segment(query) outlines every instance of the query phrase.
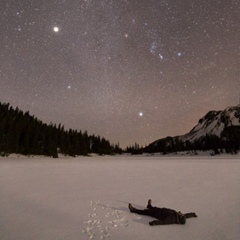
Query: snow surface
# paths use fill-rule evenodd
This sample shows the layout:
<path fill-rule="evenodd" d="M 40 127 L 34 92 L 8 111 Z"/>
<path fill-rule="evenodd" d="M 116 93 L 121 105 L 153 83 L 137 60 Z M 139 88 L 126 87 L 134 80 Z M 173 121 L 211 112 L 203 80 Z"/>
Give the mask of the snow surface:
<path fill-rule="evenodd" d="M 239 155 L 234 157 L 224 155 L 219 157 L 194 157 L 178 156 L 174 157 L 146 156 L 88 157 L 52 159 L 40 157 L 28 158 L 23 157 L 19 158 L 14 157 L 0 158 L 0 240 L 49 240 L 114 239 L 122 239 L 126 240 L 135 239 L 156 239 L 167 240 L 171 239 L 190 240 L 194 239 L 201 240 L 240 239 L 240 162 Z M 127 203 L 131 202 L 135 207 L 144 208 L 151 197 L 153 205 L 171 208 L 185 212 L 197 212 L 198 218 L 188 219 L 186 225 L 149 226 L 150 217 L 136 215 L 129 212 Z"/>

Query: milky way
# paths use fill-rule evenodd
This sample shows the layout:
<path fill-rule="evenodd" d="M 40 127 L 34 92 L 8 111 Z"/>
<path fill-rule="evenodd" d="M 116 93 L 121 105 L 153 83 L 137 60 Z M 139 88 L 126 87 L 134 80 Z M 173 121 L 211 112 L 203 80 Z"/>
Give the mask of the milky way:
<path fill-rule="evenodd" d="M 218 110 L 238 104 L 240 79 L 240 0 L 186 0 L 182 1 L 168 0 L 68 0 L 30 0 L 18 1 L 2 0 L 1 4 L 0 73 L 0 102 L 8 102 L 13 106 L 29 112 L 46 123 L 61 123 L 67 128 L 87 130 L 89 134 L 99 135 L 108 139 L 113 143 L 119 143 L 124 147 L 135 142 L 144 145 L 162 137 L 179 135 L 188 132 L 197 123 L 198 119 L 210 110 Z"/>

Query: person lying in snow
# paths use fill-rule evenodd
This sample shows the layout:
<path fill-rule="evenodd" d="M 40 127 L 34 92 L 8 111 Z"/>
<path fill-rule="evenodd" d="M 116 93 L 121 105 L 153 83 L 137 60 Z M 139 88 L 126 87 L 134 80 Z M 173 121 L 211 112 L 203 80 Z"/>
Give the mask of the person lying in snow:
<path fill-rule="evenodd" d="M 162 208 L 154 207 L 151 205 L 151 199 L 149 199 L 148 202 L 147 209 L 141 210 L 134 208 L 129 202 L 129 208 L 130 212 L 135 213 L 142 215 L 146 215 L 157 219 L 159 220 L 154 220 L 148 223 L 152 226 L 156 225 L 175 224 L 185 224 L 187 218 L 197 217 L 196 213 L 193 212 L 189 213 L 182 214 L 180 211 L 178 212 L 174 210 L 166 208 Z"/>

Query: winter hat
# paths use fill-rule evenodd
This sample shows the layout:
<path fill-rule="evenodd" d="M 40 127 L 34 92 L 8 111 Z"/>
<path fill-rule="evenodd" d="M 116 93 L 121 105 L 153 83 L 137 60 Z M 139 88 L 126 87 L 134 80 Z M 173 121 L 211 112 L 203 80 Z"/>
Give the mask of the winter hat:
<path fill-rule="evenodd" d="M 186 223 L 186 219 L 185 215 L 180 212 L 178 212 L 177 215 L 177 222 L 180 224 L 185 224 Z"/>

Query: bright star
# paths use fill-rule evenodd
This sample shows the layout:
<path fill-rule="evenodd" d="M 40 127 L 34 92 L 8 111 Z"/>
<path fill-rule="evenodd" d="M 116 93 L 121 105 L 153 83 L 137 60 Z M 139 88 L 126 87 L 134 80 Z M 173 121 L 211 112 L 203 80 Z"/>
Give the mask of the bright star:
<path fill-rule="evenodd" d="M 59 28 L 58 27 L 54 27 L 53 30 L 55 32 L 59 32 Z"/>
<path fill-rule="evenodd" d="M 143 116 L 143 112 L 139 112 L 139 116 L 142 117 Z"/>

